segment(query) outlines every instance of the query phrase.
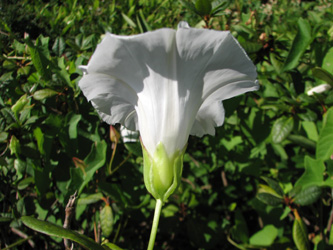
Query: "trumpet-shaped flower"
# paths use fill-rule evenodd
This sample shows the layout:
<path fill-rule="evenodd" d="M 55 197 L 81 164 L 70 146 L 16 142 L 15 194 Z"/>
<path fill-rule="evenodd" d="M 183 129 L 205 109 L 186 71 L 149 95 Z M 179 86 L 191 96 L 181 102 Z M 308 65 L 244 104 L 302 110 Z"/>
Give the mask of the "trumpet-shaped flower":
<path fill-rule="evenodd" d="M 79 84 L 84 94 L 96 109 L 103 120 L 110 124 L 120 123 L 131 130 L 139 130 L 144 151 L 144 169 L 145 183 L 149 192 L 157 199 L 165 200 L 175 189 L 178 185 L 182 169 L 182 159 L 189 135 L 201 136 L 205 134 L 214 135 L 216 126 L 221 126 L 224 121 L 224 109 L 221 101 L 249 91 L 256 91 L 259 87 L 255 67 L 235 38 L 227 31 L 219 31 L 190 28 L 186 22 L 181 22 L 176 30 L 166 28 L 133 36 L 121 36 L 110 34 L 106 34 L 103 40 L 98 46 L 87 66 L 83 66 L 84 75 Z"/>

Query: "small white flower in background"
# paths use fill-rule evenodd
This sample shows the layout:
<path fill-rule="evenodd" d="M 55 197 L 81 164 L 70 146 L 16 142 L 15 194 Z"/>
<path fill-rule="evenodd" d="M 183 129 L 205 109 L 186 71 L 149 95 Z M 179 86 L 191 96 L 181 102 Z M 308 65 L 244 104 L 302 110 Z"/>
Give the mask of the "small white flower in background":
<path fill-rule="evenodd" d="M 258 90 L 259 86 L 256 79 L 257 75 L 255 67 L 235 38 L 227 31 L 220 31 L 190 28 L 186 22 L 181 22 L 176 30 L 166 28 L 133 36 L 121 36 L 110 34 L 106 34 L 103 40 L 98 46 L 87 66 L 81 67 L 85 73 L 79 84 L 84 94 L 96 109 L 103 120 L 110 124 L 120 123 L 131 130 L 138 130 L 140 134 L 144 157 L 144 178 L 147 189 L 155 198 L 164 201 L 174 192 L 180 181 L 182 169 L 182 161 L 189 135 L 201 136 L 205 134 L 214 135 L 216 126 L 221 126 L 224 121 L 224 109 L 221 101 L 251 91 Z"/>
<path fill-rule="evenodd" d="M 331 89 L 331 85 L 324 83 L 326 84 L 322 84 L 317 86 L 310 89 L 307 93 L 309 96 L 314 95 L 314 93 L 320 94 L 321 93 L 330 89 Z"/>

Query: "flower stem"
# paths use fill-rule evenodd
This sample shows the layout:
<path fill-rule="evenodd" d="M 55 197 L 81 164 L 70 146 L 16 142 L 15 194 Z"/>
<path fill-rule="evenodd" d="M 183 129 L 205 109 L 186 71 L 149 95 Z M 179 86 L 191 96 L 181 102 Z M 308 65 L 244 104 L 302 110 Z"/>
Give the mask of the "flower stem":
<path fill-rule="evenodd" d="M 159 222 L 160 215 L 163 203 L 162 202 L 160 199 L 157 199 L 156 202 L 154 216 L 153 223 L 150 236 L 149 242 L 147 250 L 153 250 L 156 236 Z"/>
<path fill-rule="evenodd" d="M 112 173 L 112 165 L 114 158 L 117 146 L 117 141 L 115 142 L 114 143 L 113 149 L 110 161 L 108 165 L 107 171 L 110 176 Z"/>

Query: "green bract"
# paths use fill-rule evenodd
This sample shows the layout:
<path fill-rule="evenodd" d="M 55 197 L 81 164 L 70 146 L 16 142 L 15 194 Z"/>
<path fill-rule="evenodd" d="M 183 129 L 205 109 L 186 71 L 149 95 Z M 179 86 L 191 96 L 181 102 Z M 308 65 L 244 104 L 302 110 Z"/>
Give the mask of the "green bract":
<path fill-rule="evenodd" d="M 163 203 L 167 200 L 170 195 L 174 193 L 179 185 L 181 178 L 183 166 L 183 156 L 185 152 L 185 148 L 181 151 L 177 151 L 170 157 L 169 157 L 163 144 L 159 143 L 157 147 L 153 156 L 150 155 L 142 144 L 143 151 L 144 163 L 144 179 L 145 185 L 148 191 L 152 194 L 155 199 L 160 199 Z"/>

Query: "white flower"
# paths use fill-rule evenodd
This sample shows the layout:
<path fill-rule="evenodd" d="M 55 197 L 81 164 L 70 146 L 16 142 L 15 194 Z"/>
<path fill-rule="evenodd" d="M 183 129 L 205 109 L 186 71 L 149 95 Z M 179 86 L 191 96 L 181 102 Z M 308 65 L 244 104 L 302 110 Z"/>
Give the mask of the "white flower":
<path fill-rule="evenodd" d="M 85 73 L 79 84 L 84 94 L 96 109 L 103 120 L 110 124 L 120 123 L 131 130 L 139 130 L 144 148 L 150 156 L 154 158 L 157 152 L 165 151 L 162 156 L 171 159 L 177 158 L 183 152 L 190 134 L 200 136 L 207 134 L 214 135 L 216 126 L 221 126 L 224 121 L 224 109 L 221 101 L 249 91 L 258 90 L 256 68 L 233 36 L 227 31 L 219 31 L 190 28 L 186 22 L 181 22 L 176 30 L 166 28 L 138 35 L 128 36 L 121 36 L 110 34 L 106 34 L 103 40 L 98 46 L 87 66 L 82 68 Z M 160 174 L 165 175 L 169 171 L 162 168 Z M 166 185 L 171 181 L 167 180 Z"/>
<path fill-rule="evenodd" d="M 315 94 L 313 93 L 319 94 L 328 90 L 331 89 L 331 85 L 324 83 L 326 84 L 322 84 L 312 88 L 308 91 L 307 90 L 307 94 L 310 96 Z"/>

